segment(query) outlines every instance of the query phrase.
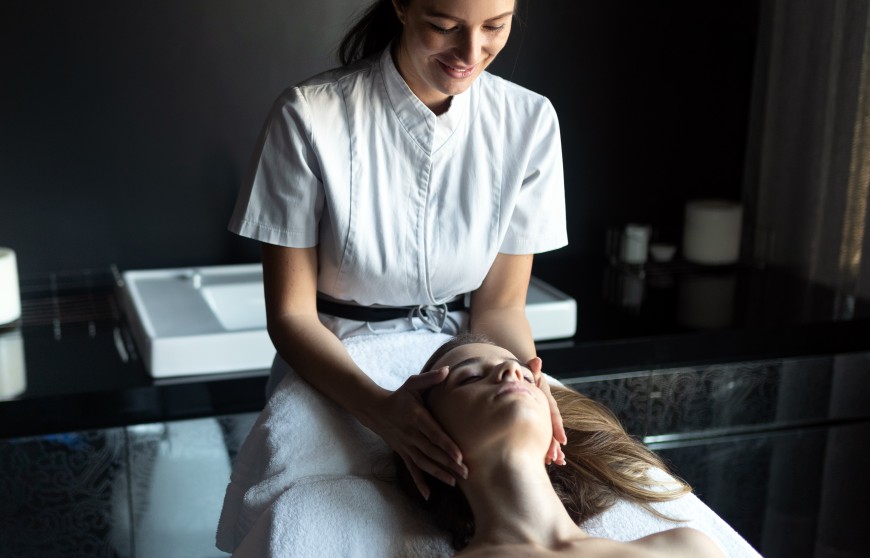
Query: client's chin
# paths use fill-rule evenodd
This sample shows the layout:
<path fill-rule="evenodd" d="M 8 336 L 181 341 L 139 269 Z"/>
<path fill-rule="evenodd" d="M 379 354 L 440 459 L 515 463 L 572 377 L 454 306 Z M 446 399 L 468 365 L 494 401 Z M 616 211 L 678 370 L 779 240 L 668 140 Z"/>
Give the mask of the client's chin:
<path fill-rule="evenodd" d="M 470 463 L 483 454 L 490 458 L 500 453 L 515 459 L 518 454 L 529 456 L 540 455 L 542 464 L 552 438 L 552 425 L 548 414 L 542 417 L 541 412 L 532 406 L 516 402 L 503 401 L 502 404 L 493 404 L 493 419 L 471 425 L 461 436 L 467 442 L 460 445 L 465 461 Z M 514 400 L 519 396 L 513 395 Z"/>

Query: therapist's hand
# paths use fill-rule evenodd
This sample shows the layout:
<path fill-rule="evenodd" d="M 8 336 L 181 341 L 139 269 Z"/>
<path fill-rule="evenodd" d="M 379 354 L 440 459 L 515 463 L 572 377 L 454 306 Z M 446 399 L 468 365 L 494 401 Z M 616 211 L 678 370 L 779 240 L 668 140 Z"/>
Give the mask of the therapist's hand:
<path fill-rule="evenodd" d="M 534 375 L 537 384 L 547 397 L 549 404 L 551 417 L 553 428 L 553 439 L 545 460 L 546 464 L 555 463 L 558 465 L 565 465 L 566 463 L 564 454 L 561 445 L 567 443 L 567 439 L 558 405 L 553 397 L 548 383 L 546 378 L 542 372 L 542 360 L 538 357 L 534 357 L 526 363 Z"/>
<path fill-rule="evenodd" d="M 402 386 L 377 404 L 370 428 L 383 438 L 402 458 L 421 494 L 428 500 L 430 492 L 422 470 L 449 485 L 454 485 L 457 477 L 467 477 L 467 469 L 462 463 L 462 456 L 459 448 L 424 406 L 422 396 L 425 391 L 445 380 L 449 371 L 446 366 L 439 369 L 417 374 L 408 378 Z"/>

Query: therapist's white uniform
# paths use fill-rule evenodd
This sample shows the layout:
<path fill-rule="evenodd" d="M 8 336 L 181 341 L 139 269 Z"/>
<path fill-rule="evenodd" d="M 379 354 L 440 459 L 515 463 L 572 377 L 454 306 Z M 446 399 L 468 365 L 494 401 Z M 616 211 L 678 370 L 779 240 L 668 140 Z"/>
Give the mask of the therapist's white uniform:
<path fill-rule="evenodd" d="M 387 48 L 382 54 L 315 77 L 285 91 L 275 103 L 264 128 L 248 180 L 240 194 L 228 228 L 235 233 L 267 243 L 300 248 L 318 246 L 318 291 L 332 298 L 362 305 L 410 306 L 439 304 L 479 288 L 498 252 L 532 255 L 567 245 L 561 141 L 556 114 L 548 99 L 485 71 L 465 93 L 453 97 L 449 110 L 437 118 L 411 91 L 399 73 Z M 402 323 L 368 324 L 320 316 L 339 337 L 375 329 L 395 331 Z"/>

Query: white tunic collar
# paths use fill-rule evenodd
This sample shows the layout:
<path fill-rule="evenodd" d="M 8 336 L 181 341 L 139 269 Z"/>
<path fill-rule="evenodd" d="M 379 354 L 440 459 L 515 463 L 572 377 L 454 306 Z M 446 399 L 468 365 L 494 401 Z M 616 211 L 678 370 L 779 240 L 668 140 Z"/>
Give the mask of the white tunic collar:
<path fill-rule="evenodd" d="M 424 150 L 431 155 L 446 143 L 461 123 L 468 110 L 471 89 L 452 97 L 450 107 L 444 114 L 437 116 L 413 93 L 400 74 L 391 56 L 391 44 L 381 54 L 380 63 L 387 93 L 397 118 L 410 136 Z"/>

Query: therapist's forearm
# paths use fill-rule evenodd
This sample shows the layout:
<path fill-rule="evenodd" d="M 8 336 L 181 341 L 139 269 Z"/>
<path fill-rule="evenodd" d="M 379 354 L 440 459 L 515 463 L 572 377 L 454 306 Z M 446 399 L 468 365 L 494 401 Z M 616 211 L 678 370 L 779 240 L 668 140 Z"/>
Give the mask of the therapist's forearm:
<path fill-rule="evenodd" d="M 269 324 L 269 333 L 278 353 L 294 370 L 301 377 L 317 390 L 349 412 L 365 425 L 369 425 L 370 413 L 376 404 L 391 393 L 380 387 L 357 366 L 337 337 L 320 322 L 315 314 L 283 315 Z"/>
<path fill-rule="evenodd" d="M 530 325 L 526 316 L 525 307 L 508 307 L 481 309 L 473 309 L 470 315 L 470 328 L 471 332 L 485 335 L 501 346 L 515 355 L 520 361 L 527 362 L 537 355 Z"/>

